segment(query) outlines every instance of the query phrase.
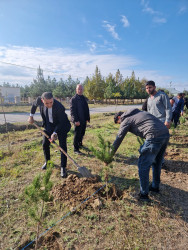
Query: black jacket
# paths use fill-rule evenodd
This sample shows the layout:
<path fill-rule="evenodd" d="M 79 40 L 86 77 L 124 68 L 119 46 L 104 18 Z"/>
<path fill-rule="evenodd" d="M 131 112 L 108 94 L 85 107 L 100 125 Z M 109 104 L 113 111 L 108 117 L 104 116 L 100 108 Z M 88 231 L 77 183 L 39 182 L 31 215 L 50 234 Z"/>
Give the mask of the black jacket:
<path fill-rule="evenodd" d="M 54 100 L 54 104 L 53 102 L 52 110 L 53 124 L 55 128 L 54 127 L 54 132 L 59 133 L 67 133 L 70 131 L 71 125 L 66 113 L 65 114 L 65 109 L 63 105 L 60 102 L 55 99 Z M 32 107 L 31 108 L 31 114 L 35 114 L 37 107 L 39 107 L 41 116 L 42 116 L 43 121 L 43 125 L 41 126 L 45 127 L 46 117 L 45 119 L 44 109 L 44 105 L 41 99 L 41 97 L 38 97 L 33 103 Z"/>
<path fill-rule="evenodd" d="M 71 121 L 74 123 L 79 121 L 81 123 L 85 123 L 86 121 L 90 121 L 90 116 L 88 104 L 86 100 L 85 96 L 76 94 L 76 95 L 71 98 L 70 103 L 70 107 Z"/>

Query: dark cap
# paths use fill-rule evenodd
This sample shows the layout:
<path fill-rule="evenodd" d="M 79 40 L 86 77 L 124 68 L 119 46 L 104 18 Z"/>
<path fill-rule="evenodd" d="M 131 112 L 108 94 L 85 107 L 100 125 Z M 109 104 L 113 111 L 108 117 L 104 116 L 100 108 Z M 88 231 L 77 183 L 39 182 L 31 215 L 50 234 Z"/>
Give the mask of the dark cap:
<path fill-rule="evenodd" d="M 150 85 L 155 86 L 155 82 L 151 80 L 149 81 L 147 81 L 145 85 L 146 86 Z"/>
<path fill-rule="evenodd" d="M 114 122 L 117 123 L 118 119 L 118 117 L 122 115 L 124 113 L 120 111 L 121 112 L 116 113 L 114 116 Z"/>

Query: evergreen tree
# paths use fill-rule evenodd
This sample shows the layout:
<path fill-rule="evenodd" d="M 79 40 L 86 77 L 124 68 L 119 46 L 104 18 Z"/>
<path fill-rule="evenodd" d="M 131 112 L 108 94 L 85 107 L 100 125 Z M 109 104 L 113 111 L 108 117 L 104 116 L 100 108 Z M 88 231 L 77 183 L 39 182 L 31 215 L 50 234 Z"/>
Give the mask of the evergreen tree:
<path fill-rule="evenodd" d="M 39 65 L 39 68 L 37 70 L 37 75 L 36 79 L 33 80 L 33 82 L 30 87 L 30 95 L 33 97 L 41 96 L 43 92 L 47 92 L 50 91 L 49 87 L 45 80 L 44 81 L 43 71 L 40 67 Z"/>
<path fill-rule="evenodd" d="M 75 95 L 76 90 L 76 86 L 81 82 L 77 79 L 76 81 L 73 80 L 71 76 L 69 76 L 67 80 L 65 82 L 66 88 L 67 86 L 66 91 L 66 95 L 67 97 L 71 97 Z"/>
<path fill-rule="evenodd" d="M 47 202 L 52 201 L 53 197 L 50 194 L 53 184 L 50 180 L 50 179 L 52 172 L 53 163 L 49 162 L 48 161 L 47 169 L 45 173 L 42 178 L 40 174 L 36 176 L 31 184 L 25 188 L 25 198 L 28 209 L 28 213 L 31 218 L 37 223 L 36 240 L 35 249 L 38 249 L 38 239 L 39 235 L 40 227 L 43 224 L 44 218 L 43 219 L 46 204 Z"/>
<path fill-rule="evenodd" d="M 119 69 L 118 69 L 115 76 L 116 85 L 121 85 L 123 82 L 123 78 L 122 74 L 121 74 Z"/>
<path fill-rule="evenodd" d="M 104 97 L 107 99 L 108 99 L 112 98 L 114 93 L 116 93 L 116 83 L 115 79 L 111 73 L 110 73 L 108 77 L 107 77 L 105 81 L 106 85 L 104 93 Z"/>
<path fill-rule="evenodd" d="M 90 99 L 100 100 L 104 99 L 105 86 L 105 82 L 102 76 L 101 77 L 100 69 L 99 71 L 98 66 L 96 66 L 95 72 L 90 81 L 90 79 L 89 79 L 85 86 L 85 93 L 89 100 Z"/>
<path fill-rule="evenodd" d="M 95 148 L 93 146 L 90 148 L 94 155 L 100 160 L 104 163 L 104 166 L 101 172 L 101 174 L 102 180 L 106 182 L 106 189 L 107 199 L 108 197 L 108 188 L 109 176 L 112 171 L 113 166 L 110 164 L 113 160 L 114 152 L 113 148 L 110 142 L 109 141 L 105 141 L 101 134 L 99 134 L 98 137 L 99 141 L 98 146 L 99 147 Z"/>

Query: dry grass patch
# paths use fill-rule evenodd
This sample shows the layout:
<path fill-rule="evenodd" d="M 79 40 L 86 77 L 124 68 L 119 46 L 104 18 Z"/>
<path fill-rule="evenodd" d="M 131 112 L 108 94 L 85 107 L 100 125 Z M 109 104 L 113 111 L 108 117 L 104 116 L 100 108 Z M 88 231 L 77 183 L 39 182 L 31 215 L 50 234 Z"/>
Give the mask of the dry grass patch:
<path fill-rule="evenodd" d="M 96 190 L 102 183 L 99 181 L 95 183 L 82 183 L 82 179 L 68 180 L 60 179 L 60 154 L 55 148 L 51 147 L 52 160 L 55 165 L 52 175 L 52 181 L 58 193 L 54 193 L 55 201 L 49 203 L 45 215 L 46 223 L 41 233 L 51 226 L 56 225 L 41 237 L 40 249 L 186 249 L 188 244 L 188 208 L 188 175 L 187 141 L 188 136 L 186 123 L 179 126 L 171 138 L 166 157 L 166 166 L 162 171 L 161 179 L 162 183 L 160 193 L 151 195 L 152 201 L 150 205 L 137 202 L 130 196 L 130 192 L 139 189 L 139 183 L 137 163 L 139 144 L 135 135 L 128 134 L 118 151 L 113 162 L 113 172 L 111 176 L 111 182 L 122 194 L 115 199 L 106 199 L 105 191 L 93 197 L 89 205 L 80 209 L 61 220 L 70 210 L 71 206 L 76 206 L 90 194 Z M 0 199 L 0 249 L 18 249 L 25 246 L 35 238 L 35 226 L 28 217 L 23 195 L 25 187 L 30 184 L 37 173 L 43 173 L 41 167 L 44 161 L 41 143 L 42 139 L 41 134 L 35 129 L 28 129 L 24 131 L 10 132 L 11 143 L 11 152 L 7 152 L 6 134 L 0 134 L 0 186 L 1 190 Z M 73 154 L 73 134 L 71 130 L 68 139 L 68 153 L 76 160 L 80 166 L 85 166 L 91 170 L 92 174 L 100 175 L 102 168 L 102 163 L 96 159 L 90 150 L 90 146 L 97 144 L 99 132 L 113 143 L 120 126 L 113 124 L 113 114 L 107 115 L 95 115 L 91 117 L 91 122 L 88 126 L 84 140 L 84 148 L 80 150 L 84 153 L 80 156 Z M 77 169 L 68 161 L 68 176 L 78 175 Z M 99 199 L 103 203 L 92 207 L 94 199 Z M 76 199 L 72 198 L 74 192 L 80 192 Z M 61 195 L 61 200 L 57 194 Z"/>

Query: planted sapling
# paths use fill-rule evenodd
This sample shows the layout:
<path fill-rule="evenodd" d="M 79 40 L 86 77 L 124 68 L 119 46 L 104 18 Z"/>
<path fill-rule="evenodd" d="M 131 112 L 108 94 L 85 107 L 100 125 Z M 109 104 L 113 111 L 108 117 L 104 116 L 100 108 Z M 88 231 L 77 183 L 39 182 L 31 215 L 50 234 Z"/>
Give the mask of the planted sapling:
<path fill-rule="evenodd" d="M 53 200 L 53 198 L 50 194 L 53 184 L 50 180 L 50 179 L 52 172 L 53 163 L 49 162 L 48 161 L 47 168 L 47 169 L 44 175 L 42 177 L 40 174 L 35 177 L 30 185 L 25 188 L 25 199 L 28 206 L 28 213 L 31 218 L 37 223 L 36 240 L 35 249 L 39 248 L 38 247 L 38 242 L 40 226 L 43 224 L 44 220 L 44 212 L 48 202 Z"/>
<path fill-rule="evenodd" d="M 113 148 L 110 142 L 109 141 L 105 141 L 101 134 L 99 134 L 98 137 L 99 141 L 98 146 L 99 147 L 95 148 L 93 146 L 90 148 L 94 155 L 100 160 L 104 163 L 104 166 L 101 172 L 101 176 L 102 180 L 106 182 L 106 187 L 107 199 L 108 197 L 108 188 L 109 176 L 112 171 L 113 166 L 110 164 L 113 160 L 114 152 Z"/>

